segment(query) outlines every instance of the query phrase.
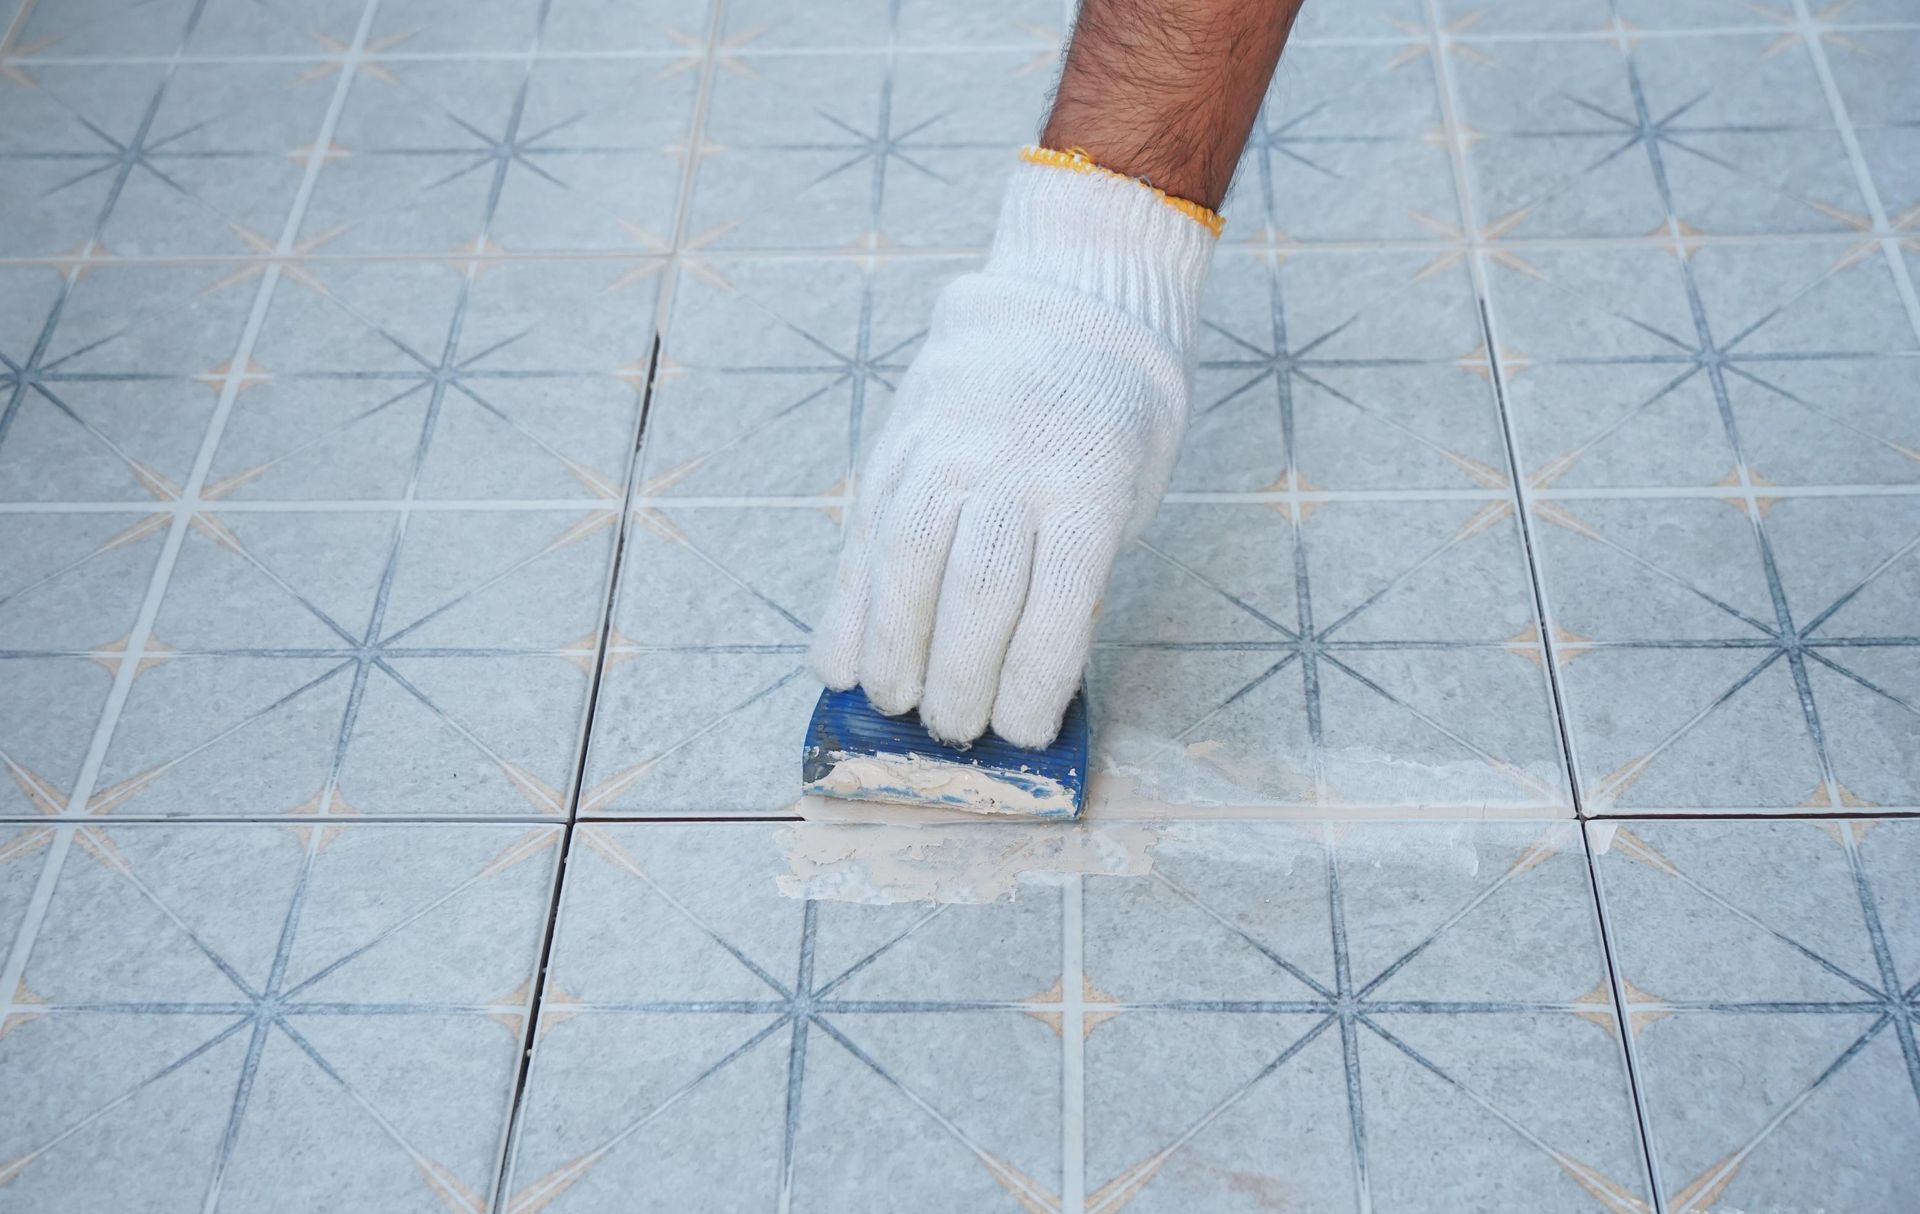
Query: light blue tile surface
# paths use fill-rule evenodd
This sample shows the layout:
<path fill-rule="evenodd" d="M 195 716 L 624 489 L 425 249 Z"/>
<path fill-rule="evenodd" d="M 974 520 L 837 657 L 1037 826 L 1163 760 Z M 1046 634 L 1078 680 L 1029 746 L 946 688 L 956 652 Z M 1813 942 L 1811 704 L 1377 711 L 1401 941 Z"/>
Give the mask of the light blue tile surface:
<path fill-rule="evenodd" d="M 1623 822 L 1590 828 L 1602 851 L 1598 865 L 1629 1015 L 1642 1097 L 1661 1188 L 1670 1207 L 1897 1209 L 1911 1196 L 1911 1179 L 1901 1162 L 1919 1148 L 1920 1058 L 1912 1032 L 1913 979 L 1920 952 L 1910 874 L 1916 851 L 1913 822 L 1866 819 L 1846 821 Z"/>
<path fill-rule="evenodd" d="M 1091 1208 L 1254 1209 L 1281 1198 L 1323 1209 L 1446 1209 L 1503 1195 L 1544 1209 L 1589 1209 L 1645 1191 L 1623 1056 L 1605 993 L 1606 971 L 1577 826 L 1561 823 L 1326 828 L 1315 824 L 1208 824 L 1155 832 L 1153 873 L 1024 886 L 1016 899 L 983 906 L 809 904 L 781 897 L 761 873 L 787 846 L 771 825 L 586 825 L 576 832 L 527 1097 L 509 1176 L 510 1201 L 551 1196 L 555 1209 L 665 1208 L 694 1186 L 723 1205 L 866 1210 L 907 1198 L 925 1209 L 1059 1208 L 1063 1191 Z M 732 1108 L 728 1133 L 708 1109 Z"/>
<path fill-rule="evenodd" d="M 940 287 L 981 262 L 1014 148 L 1035 138 L 1069 14 L 1058 0 L 513 0 L 33 0 L 0 14 L 0 1092 L 0 1210 L 1042 1210 L 1903 1210 L 1914 1119 L 1915 833 L 1900 815 L 1920 808 L 1920 274 L 1919 9 L 1909 0 L 1752 5 L 1736 0 L 1309 0 L 1233 188 L 1195 352 L 1194 419 L 1166 507 L 1115 574 L 1092 663 L 1099 864 L 991 904 L 800 902 L 778 892 L 797 837 L 830 860 L 892 855 L 900 881 L 1009 844 L 982 827 L 874 843 L 871 828 L 791 826 L 794 749 L 817 688 L 803 666 L 860 459 L 893 409 Z M 1143 844 L 1151 874 L 1103 875 Z"/>
<path fill-rule="evenodd" d="M 450 1201 L 485 1209 L 511 1102 L 561 831 L 530 826 L 286 827 L 256 824 L 212 827 L 143 826 L 27 828 L 0 844 L 0 906 L 35 924 L 31 941 L 18 938 L 0 1064 L 13 1097 L 0 1117 L 0 1154 L 7 1156 L 7 1201 L 28 1209 L 356 1207 L 432 1211 Z M 44 867 L 43 890 L 19 914 L 21 885 Z"/>

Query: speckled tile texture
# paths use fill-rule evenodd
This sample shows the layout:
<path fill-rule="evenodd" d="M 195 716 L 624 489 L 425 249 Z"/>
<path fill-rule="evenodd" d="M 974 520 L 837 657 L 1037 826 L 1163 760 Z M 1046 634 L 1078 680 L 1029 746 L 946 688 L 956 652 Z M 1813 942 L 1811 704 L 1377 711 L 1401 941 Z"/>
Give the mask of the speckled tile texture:
<path fill-rule="evenodd" d="M 821 815 L 797 800 L 797 747 L 817 686 L 804 667 L 860 458 L 887 417 L 941 285 L 981 260 L 1015 148 L 1034 138 L 1071 11 L 1056 0 L 0 0 L 0 1212 L 389 1210 L 455 1214 L 1283 1211 L 1906 1212 L 1920 1200 L 1920 399 L 1920 5 L 1913 0 L 1308 0 L 1235 182 L 1195 345 L 1193 421 L 1166 506 L 1115 571 L 1088 675 L 1097 755 L 1087 823 L 1071 828 Z"/>

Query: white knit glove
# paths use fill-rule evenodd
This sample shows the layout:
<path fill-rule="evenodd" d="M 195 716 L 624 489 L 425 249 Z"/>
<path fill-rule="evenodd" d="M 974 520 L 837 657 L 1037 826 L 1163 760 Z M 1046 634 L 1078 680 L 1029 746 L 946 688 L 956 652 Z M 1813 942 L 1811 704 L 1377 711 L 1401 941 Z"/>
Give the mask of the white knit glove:
<path fill-rule="evenodd" d="M 948 285 L 936 302 L 928 339 L 901 384 L 896 409 L 860 475 L 832 598 L 811 652 L 815 670 L 831 688 L 861 685 L 876 708 L 893 715 L 919 706 L 923 723 L 939 739 L 962 744 L 992 729 L 1017 745 L 1041 748 L 1052 741 L 1081 678 L 1099 605 L 1118 551 L 1147 525 L 1166 488 L 1190 414 L 1187 349 L 1215 237 L 1207 225 L 1146 185 L 1079 163 L 1071 168 L 1028 160 L 1013 174 L 987 266 Z"/>

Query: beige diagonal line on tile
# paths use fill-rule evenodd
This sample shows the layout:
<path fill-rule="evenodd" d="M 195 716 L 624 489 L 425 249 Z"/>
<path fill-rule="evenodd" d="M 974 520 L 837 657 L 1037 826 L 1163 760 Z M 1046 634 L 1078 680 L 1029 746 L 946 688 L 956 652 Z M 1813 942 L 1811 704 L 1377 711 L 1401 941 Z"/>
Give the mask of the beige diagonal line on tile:
<path fill-rule="evenodd" d="M 263 383 L 270 382 L 273 377 L 269 370 L 249 357 L 243 366 L 236 372 L 234 362 L 230 359 L 195 374 L 191 378 L 209 388 L 217 396 L 221 394 L 227 381 L 232 378 L 237 384 L 236 392 L 242 392 Z"/>
<path fill-rule="evenodd" d="M 580 1015 L 583 1002 L 576 996 L 557 985 L 549 974 L 546 994 L 540 1004 L 535 1040 L 542 1040 L 558 1026 Z"/>
<path fill-rule="evenodd" d="M 23 831 L 8 842 L 0 845 L 0 865 L 6 864 L 32 854 L 49 844 L 55 836 L 51 827 L 33 827 Z"/>
<path fill-rule="evenodd" d="M 45 1012 L 32 1010 L 35 1006 L 44 1004 L 44 1000 L 34 992 L 22 980 L 17 983 L 10 1005 L 15 1009 L 0 1022 L 0 1039 L 4 1038 L 15 1028 L 45 1016 Z"/>
<path fill-rule="evenodd" d="M 651 1109 L 618 1130 L 598 1146 L 575 1157 L 539 1178 L 509 1198 L 505 1206 L 506 1214 L 538 1214 L 554 1201 L 618 1146 L 671 1109 L 715 1072 L 709 1070 L 675 1090 Z M 737 1053 L 751 1049 L 787 1022 L 784 1016 L 773 1021 L 745 1043 Z"/>
<path fill-rule="evenodd" d="M 311 159 L 317 158 L 322 165 L 329 165 L 352 154 L 350 149 L 336 141 L 329 141 L 324 148 L 312 142 L 306 145 L 289 149 L 285 154 L 288 159 L 303 166 Z"/>
<path fill-rule="evenodd" d="M 1612 847 L 1616 848 L 1627 858 L 1668 876 L 1679 877 L 1683 875 L 1675 865 L 1650 845 L 1622 826 L 1615 831 Z"/>
<path fill-rule="evenodd" d="M 560 816 L 566 813 L 566 798 L 562 791 L 540 779 L 522 766 L 504 758 L 496 758 L 495 762 L 512 786 L 542 814 Z"/>
<path fill-rule="evenodd" d="M 126 778 L 93 793 L 83 811 L 90 815 L 108 814 L 140 793 L 174 767 L 235 732 L 241 726 L 237 725 L 197 747 L 173 759 Z"/>
<path fill-rule="evenodd" d="M 1644 234 L 1644 238 L 1658 239 L 1664 242 L 1657 246 L 1660 252 L 1684 262 L 1691 261 L 1703 246 L 1701 239 L 1708 234 L 1677 217 L 1669 221 L 1660 223 Z"/>
<path fill-rule="evenodd" d="M 339 823 L 316 827 L 297 825 L 284 827 L 298 839 L 303 850 L 317 854 L 325 849 L 347 828 Z M 326 794 L 323 789 L 287 813 L 294 817 L 322 817 L 322 802 Z M 326 808 L 326 816 L 358 817 L 358 812 L 340 798 L 336 789 L 331 805 Z"/>
<path fill-rule="evenodd" d="M 680 738 L 661 751 L 617 773 L 602 783 L 587 790 L 581 799 L 580 813 L 585 814 L 604 808 L 639 781 L 648 771 L 675 753 L 709 733 L 772 690 L 788 682 L 800 672 L 801 667 L 797 666 L 760 688 L 745 700 L 713 717 L 694 731 Z"/>
<path fill-rule="evenodd" d="M 523 559 L 500 574 L 475 587 L 475 591 L 482 589 L 509 575 L 516 573 L 541 557 L 574 544 L 589 536 L 613 526 L 619 517 L 617 511 L 605 510 L 595 510 L 571 524 L 539 551 Z"/>
<path fill-rule="evenodd" d="M 130 879 L 135 874 L 131 862 L 102 827 L 82 827 L 74 834 L 73 841 L 85 853 L 110 870 Z"/>
<path fill-rule="evenodd" d="M 1620 1214 L 1650 1214 L 1650 1208 L 1623 1186 L 1585 1163 L 1551 1146 L 1517 1119 L 1465 1084 L 1439 1070 L 1433 1063 L 1410 1051 L 1392 1034 L 1375 1025 L 1374 1031 L 1424 1069 L 1446 1080 L 1455 1091 L 1500 1122 L 1527 1143 L 1543 1153 L 1591 1193 L 1608 1203 L 1607 1208 Z"/>
<path fill-rule="evenodd" d="M 411 1161 L 432 1193 L 451 1214 L 487 1214 L 487 1201 L 450 1169 L 430 1158 L 412 1144 L 384 1114 L 353 1086 L 336 1076 L 328 1074 L 339 1086 Z M 312 1052 L 317 1058 L 317 1050 L 300 1035 L 288 1029 L 302 1053 Z"/>
<path fill-rule="evenodd" d="M 1087 1195 L 1086 1214 L 1116 1214 L 1133 1200 L 1171 1156 L 1174 1150 L 1170 1148 L 1124 1170 L 1094 1192 Z"/>
<path fill-rule="evenodd" d="M 1546 827 L 1515 859 L 1507 868 L 1507 876 L 1516 877 L 1533 869 L 1564 850 L 1573 838 L 1576 828 L 1572 821 L 1554 823 Z"/>
<path fill-rule="evenodd" d="M 841 505 L 824 506 L 818 507 L 835 525 L 843 524 L 846 505 L 851 501 L 850 478 L 842 477 L 826 489 L 821 496 L 840 499 Z M 1920 461 L 1920 455 L 1916 455 L 1916 459 Z"/>
<path fill-rule="evenodd" d="M 1044 991 L 1028 997 L 1024 1002 L 1023 1012 L 1047 1025 L 1058 1036 L 1062 1035 L 1064 992 L 1064 978 L 1056 978 L 1052 985 Z"/>
<path fill-rule="evenodd" d="M 1783 499 L 1754 494 L 1752 498 L 1752 512 L 1746 496 L 1730 496 L 1716 499 L 1723 503 L 1732 506 L 1744 514 L 1753 513 L 1762 519 Z M 1714 486 L 1737 489 L 1772 487 L 1776 484 L 1749 467 L 1744 482 L 1737 466 Z"/>
<path fill-rule="evenodd" d="M 601 783 L 586 791 L 581 798 L 580 812 L 584 814 L 600 810 L 614 802 L 641 779 L 644 775 L 675 750 L 700 736 L 697 732 L 668 750 L 621 770 Z"/>
<path fill-rule="evenodd" d="M 1623 978 L 1621 982 L 1621 991 L 1624 996 L 1635 1041 L 1645 1026 L 1674 1014 L 1661 998 L 1645 991 Z M 1574 1015 L 1600 1026 L 1617 1039 L 1618 1035 L 1613 993 L 1609 979 L 1603 976 L 1593 989 L 1573 1001 L 1585 1010 L 1575 1010 Z"/>
<path fill-rule="evenodd" d="M 1082 974 L 1082 1038 L 1089 1037 L 1095 1027 L 1121 1014 L 1126 1009 L 1112 995 L 1102 990 Z M 1024 1013 L 1044 1023 L 1059 1037 L 1063 1031 L 1064 979 L 1058 977 L 1048 989 L 1024 1000 L 1021 1009 Z"/>
<path fill-rule="evenodd" d="M 1573 1001 L 1576 1006 L 1574 1015 L 1602 1027 L 1611 1036 L 1618 1038 L 1618 1027 L 1614 1013 L 1613 992 L 1608 978 L 1603 975 L 1593 988 Z"/>
<path fill-rule="evenodd" d="M 413 1152 L 413 1162 L 433 1193 L 452 1214 L 487 1214 L 488 1206 L 484 1197 L 463 1182 L 449 1169 L 417 1152 Z"/>
<path fill-rule="evenodd" d="M 1303 496 L 1321 493 L 1321 488 L 1300 475 L 1297 470 L 1284 472 L 1277 480 L 1262 488 L 1259 492 L 1285 495 L 1285 500 L 1266 503 L 1269 508 L 1288 515 L 1296 523 L 1301 523 L 1331 503 L 1325 500 L 1303 500 Z"/>
<path fill-rule="evenodd" d="M 619 1140 L 615 1140 L 602 1147 L 576 1157 L 545 1175 L 509 1198 L 506 1208 L 507 1214 L 537 1214 L 561 1196 L 605 1156 Z"/>
<path fill-rule="evenodd" d="M 1558 795 L 1559 790 L 1531 773 L 1469 741 L 1462 735 L 1406 701 L 1393 696 L 1389 702 L 1481 760 L 1490 768 L 1519 786 L 1544 798 L 1551 799 Z M 1324 658 L 1330 665 L 1377 694 L 1382 694 L 1385 689 L 1368 679 L 1363 679 L 1336 659 Z"/>
<path fill-rule="evenodd" d="M 1652 1214 L 1652 1207 L 1621 1184 L 1590 1166 L 1561 1152 L 1549 1150 L 1548 1154 L 1573 1180 L 1599 1201 L 1606 1214 Z"/>
<path fill-rule="evenodd" d="M 979 1157 L 995 1180 L 1012 1195 L 1021 1208 L 1029 1214 L 1061 1214 L 1060 1199 L 1030 1177 L 1021 1172 L 1006 1161 L 988 1152 L 980 1151 Z"/>
<path fill-rule="evenodd" d="M 647 281 L 660 275 L 669 263 L 663 256 L 637 260 L 609 282 L 602 290 L 602 294 L 612 294 L 620 292 L 637 283 Z"/>
<path fill-rule="evenodd" d="M 472 884 L 498 875 L 556 846 L 561 836 L 557 829 L 548 827 L 535 827 L 505 848 L 472 879 L 465 884 Z"/>
<path fill-rule="evenodd" d="M 366 41 L 357 67 L 356 76 L 369 76 L 388 84 L 398 84 L 398 80 L 389 69 L 374 60 L 377 55 L 412 38 L 419 31 L 410 29 L 391 34 L 381 39 Z M 310 30 L 309 37 L 335 56 L 295 78 L 295 83 L 306 83 L 323 78 L 341 70 L 343 59 L 351 49 L 349 45 L 320 32 Z"/>
<path fill-rule="evenodd" d="M 1659 756 L 1676 743 L 1723 704 L 1724 700 L 1714 699 L 1708 703 L 1649 751 L 1629 760 L 1606 775 L 1589 791 L 1588 800 L 1597 808 L 1611 808 L 1618 804 L 1619 797 L 1640 780 Z"/>
<path fill-rule="evenodd" d="M 958 1143 L 968 1149 L 1000 1184 L 1021 1201 L 1026 1209 L 1044 1214 L 1059 1214 L 1059 1198 L 1045 1190 L 989 1152 L 961 1127 L 900 1079 L 881 1070 L 876 1063 L 828 1022 L 820 1021 L 820 1026 L 857 1060 L 889 1081 L 892 1088 L 930 1118 Z"/>
<path fill-rule="evenodd" d="M 598 826 L 581 826 L 575 836 L 590 849 L 598 853 L 631 876 L 646 881 L 650 880 L 638 860 L 605 829 Z"/>
<path fill-rule="evenodd" d="M 1743 1166 L 1746 1154 L 1744 1150 L 1717 1162 L 1677 1193 L 1669 1197 L 1668 1214 L 1706 1214 L 1712 1208 Z"/>
<path fill-rule="evenodd" d="M 487 1013 L 487 1018 L 507 1028 L 517 1044 L 524 1026 L 535 980 L 531 976 L 505 995 L 490 1001 L 490 1006 L 495 1009 Z"/>
<path fill-rule="evenodd" d="M 21 764 L 4 752 L 0 752 L 0 761 L 4 761 L 15 783 L 35 808 L 45 815 L 57 816 L 67 809 L 67 795 L 49 780 Z"/>
<path fill-rule="evenodd" d="M 1544 649 L 1541 643 L 1541 633 L 1537 624 L 1531 624 L 1508 639 L 1506 645 L 1507 650 L 1538 666 L 1544 666 Z M 1591 638 L 1577 634 L 1559 625 L 1555 625 L 1552 630 L 1555 656 L 1565 663 L 1592 651 Z"/>

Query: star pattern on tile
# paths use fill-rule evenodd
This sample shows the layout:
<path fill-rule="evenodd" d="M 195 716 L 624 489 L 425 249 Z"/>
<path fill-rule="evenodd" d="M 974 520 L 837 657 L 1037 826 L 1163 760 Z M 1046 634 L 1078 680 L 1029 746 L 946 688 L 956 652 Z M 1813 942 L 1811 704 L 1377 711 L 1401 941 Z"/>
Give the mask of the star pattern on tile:
<path fill-rule="evenodd" d="M 186 1068 L 230 1042 L 244 1043 L 224 1128 L 204 1177 L 208 1205 L 219 1201 L 259 1084 L 265 1083 L 262 1063 L 269 1041 L 288 1046 L 317 1079 L 331 1085 L 413 1166 L 425 1187 L 453 1214 L 480 1214 L 491 1179 L 459 1175 L 427 1154 L 350 1072 L 331 1060 L 315 1021 L 370 1016 L 454 1017 L 475 1015 L 499 1018 L 503 1013 L 490 1005 L 468 1006 L 442 998 L 343 999 L 328 996 L 330 978 L 364 971 L 363 957 L 391 957 L 396 949 L 432 947 L 431 918 L 455 906 L 493 920 L 521 915 L 532 906 L 488 910 L 489 900 L 500 896 L 490 882 L 536 858 L 550 868 L 562 833 L 556 827 L 470 827 L 507 840 L 486 863 L 438 888 L 416 889 L 366 927 L 366 934 L 323 961 L 307 956 L 303 978 L 291 967 L 304 898 L 325 878 L 321 857 L 332 838 L 324 832 L 299 835 L 297 859 L 280 867 L 292 870 L 296 894 L 284 913 L 264 982 L 193 925 L 199 917 L 177 902 L 181 893 L 167 882 L 166 858 L 152 858 L 136 836 L 152 827 L 67 828 L 85 856 L 128 890 L 131 902 L 101 903 L 100 915 L 146 914 L 164 935 L 153 936 L 154 948 L 176 962 L 183 951 L 227 990 L 221 998 L 184 998 L 166 991 L 131 989 L 123 999 L 54 998 L 20 984 L 0 1010 L 0 1036 L 37 1021 L 42 1031 L 71 1019 L 105 1018 L 131 1024 L 138 1018 L 167 1013 L 212 1018 L 218 1031 L 142 1073 L 129 1074 L 124 1091 L 64 1125 L 42 1125 L 33 1148 L 0 1162 L 0 1185 L 16 1182 L 43 1158 L 149 1091 L 164 1093 Z M 264 905 L 228 909 L 272 915 L 275 908 Z M 523 1035 L 519 1024 L 510 1024 L 517 1042 Z"/>

